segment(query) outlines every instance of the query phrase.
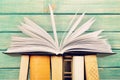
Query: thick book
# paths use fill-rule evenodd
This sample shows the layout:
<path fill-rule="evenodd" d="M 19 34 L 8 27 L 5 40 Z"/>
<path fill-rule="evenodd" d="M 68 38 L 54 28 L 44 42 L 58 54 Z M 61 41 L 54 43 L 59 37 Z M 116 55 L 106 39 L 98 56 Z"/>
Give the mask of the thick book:
<path fill-rule="evenodd" d="M 72 76 L 72 80 L 84 80 L 84 56 L 73 56 L 73 63 L 72 67 L 73 65 L 72 70 L 72 74 L 73 72 Z"/>
<path fill-rule="evenodd" d="M 72 61 L 72 56 L 64 56 L 63 59 L 63 80 L 71 80 L 72 78 L 72 64 L 73 66 Z"/>
<path fill-rule="evenodd" d="M 51 71 L 52 75 L 51 73 L 52 77 L 52 80 L 63 80 L 63 57 L 61 56 L 51 56 Z"/>
<path fill-rule="evenodd" d="M 29 55 L 22 55 L 21 58 L 20 69 L 19 76 L 19 80 L 27 80 L 28 79 L 28 75 L 29 63 Z"/>
<path fill-rule="evenodd" d="M 96 55 L 86 55 L 85 58 L 85 68 L 86 80 L 99 80 L 99 75 L 98 68 L 97 59 Z"/>
<path fill-rule="evenodd" d="M 21 31 L 25 34 L 29 36 L 27 37 L 13 36 L 12 38 L 12 42 L 10 46 L 6 52 L 4 53 L 18 53 L 25 54 L 23 53 L 32 54 L 51 54 L 56 55 L 65 53 L 68 54 L 71 52 L 74 54 L 74 52 L 78 52 L 79 55 L 81 50 L 84 55 L 83 51 L 84 52 L 90 52 L 95 53 L 93 52 L 106 53 L 113 53 L 111 49 L 111 46 L 108 44 L 106 39 L 105 39 L 101 36 L 99 36 L 102 31 L 103 30 L 99 30 L 94 32 L 90 32 L 85 34 L 85 33 L 95 21 L 95 19 L 93 18 L 91 18 L 79 27 L 79 26 L 85 15 L 85 13 L 84 13 L 78 17 L 77 14 L 75 15 L 71 21 L 70 20 L 69 27 L 70 27 L 66 35 L 62 40 L 61 38 L 61 42 L 58 42 L 58 38 L 57 33 L 55 21 L 53 11 L 50 5 L 49 5 L 51 21 L 52 25 L 53 33 L 53 38 L 44 29 L 31 20 L 25 17 L 24 19 L 24 23 L 20 23 L 22 24 L 19 26 L 18 26 Z"/>
<path fill-rule="evenodd" d="M 36 56 L 33 55 L 31 56 L 30 57 L 30 80 L 50 80 L 50 74 L 51 76 L 50 71 L 50 56 L 38 56 L 34 55 Z M 24 78 L 24 80 L 25 80 L 25 79 Z"/>

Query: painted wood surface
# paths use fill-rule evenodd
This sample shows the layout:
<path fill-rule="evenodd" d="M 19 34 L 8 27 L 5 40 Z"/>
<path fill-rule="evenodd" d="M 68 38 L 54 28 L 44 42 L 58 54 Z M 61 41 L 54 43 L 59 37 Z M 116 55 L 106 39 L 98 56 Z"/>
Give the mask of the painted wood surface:
<path fill-rule="evenodd" d="M 47 8 L 48 3 L 51 3 L 55 10 L 54 10 L 56 14 L 56 24 L 59 35 L 60 36 L 61 36 L 63 32 L 67 31 L 67 27 L 69 22 L 74 14 L 78 9 L 80 10 L 79 13 L 81 13 L 85 11 L 87 12 L 86 16 L 82 22 L 83 23 L 88 19 L 93 16 L 96 18 L 96 22 L 93 25 L 89 31 L 100 30 L 98 29 L 103 29 L 105 30 L 102 35 L 104 35 L 107 39 L 108 37 L 109 42 L 112 46 L 113 51 L 117 53 L 117 54 L 109 56 L 103 57 L 99 57 L 98 60 L 98 64 L 99 70 L 100 80 L 120 80 L 120 0 L 73 0 L 0 0 L 0 80 L 18 80 L 19 76 L 19 71 L 21 56 L 14 55 L 10 55 L 2 54 L 2 52 L 6 50 L 9 47 L 10 43 L 10 37 L 13 35 L 17 35 L 26 36 L 22 34 L 17 27 L 19 24 L 20 26 L 20 22 L 23 22 L 23 16 L 28 17 L 34 21 L 46 30 L 52 35 L 52 30 L 50 21 L 50 17 L 48 13 L 48 6 Z M 59 41 L 61 38 L 62 37 L 59 37 Z"/>
<path fill-rule="evenodd" d="M 0 15 L 0 33 L 20 33 L 18 27 L 16 26 L 20 25 L 21 22 L 23 22 L 23 17 L 27 17 L 34 21 L 36 23 L 47 31 L 52 31 L 51 23 L 50 18 L 50 16 L 48 15 L 32 15 L 28 14 L 30 15 Z M 96 21 L 95 22 L 92 26 L 89 31 L 92 31 L 102 29 L 106 31 L 118 31 L 116 32 L 120 31 L 120 29 L 117 28 L 120 28 L 120 24 L 119 23 L 120 19 L 120 15 L 99 15 L 93 14 L 95 15 L 86 15 L 79 26 L 83 24 L 86 21 L 92 17 L 95 17 Z M 69 14 L 64 15 L 60 14 L 61 15 L 56 15 L 55 18 L 56 25 L 57 29 L 57 31 L 67 31 L 68 25 L 70 21 L 73 17 L 75 15 L 67 15 Z"/>
<path fill-rule="evenodd" d="M 108 0 L 110 1 L 102 0 L 79 0 L 81 1 L 77 0 L 59 0 L 61 1 L 57 0 L 16 0 L 18 1 L 14 0 L 0 0 L 1 1 L 0 10 L 1 8 L 0 12 L 3 13 L 27 13 L 46 12 L 48 11 L 48 7 L 47 6 L 50 2 L 54 7 L 55 5 L 56 10 L 55 11 L 57 12 L 66 13 L 68 12 L 73 13 L 77 11 L 79 8 L 81 12 L 84 12 L 86 10 L 87 12 L 96 13 L 100 12 L 101 13 L 106 12 L 111 13 L 111 12 L 115 13 L 119 13 L 120 11 L 119 4 L 119 0 Z"/>

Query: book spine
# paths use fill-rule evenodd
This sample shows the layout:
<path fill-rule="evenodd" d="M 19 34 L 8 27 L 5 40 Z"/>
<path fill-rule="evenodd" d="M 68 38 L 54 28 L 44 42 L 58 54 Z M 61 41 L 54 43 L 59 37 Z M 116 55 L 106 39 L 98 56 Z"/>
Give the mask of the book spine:
<path fill-rule="evenodd" d="M 85 58 L 85 64 L 86 76 L 86 80 L 99 80 L 98 68 L 97 59 L 96 55 L 86 55 Z"/>
<path fill-rule="evenodd" d="M 22 55 L 21 57 L 20 70 L 19 76 L 19 80 L 27 80 L 28 75 L 28 71 L 29 61 L 29 55 Z"/>
<path fill-rule="evenodd" d="M 73 61 L 72 74 L 73 72 L 72 76 L 72 80 L 84 80 L 84 56 L 73 56 Z"/>
<path fill-rule="evenodd" d="M 63 80 L 63 60 L 62 56 L 51 56 L 51 64 L 52 72 L 51 70 L 52 74 L 52 80 Z"/>
<path fill-rule="evenodd" d="M 63 78 L 65 78 L 62 80 L 71 80 L 72 78 L 72 56 L 64 56 L 63 59 L 63 76 L 64 74 Z"/>
<path fill-rule="evenodd" d="M 30 80 L 50 80 L 50 56 L 30 56 Z"/>

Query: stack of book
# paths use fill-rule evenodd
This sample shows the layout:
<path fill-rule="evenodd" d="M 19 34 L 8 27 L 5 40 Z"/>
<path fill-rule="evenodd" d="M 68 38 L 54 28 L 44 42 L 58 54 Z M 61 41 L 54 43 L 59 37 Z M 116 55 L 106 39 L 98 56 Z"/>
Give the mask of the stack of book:
<path fill-rule="evenodd" d="M 78 27 L 85 15 L 85 13 L 84 13 L 80 16 L 75 15 L 69 24 L 70 29 L 69 29 L 67 34 L 66 35 L 61 41 L 62 42 L 58 42 L 58 38 L 57 33 L 55 21 L 53 11 L 51 6 L 49 5 L 51 21 L 52 25 L 53 33 L 54 38 L 53 38 L 41 27 L 28 18 L 24 18 L 24 23 L 21 23 L 21 25 L 17 27 L 19 27 L 21 31 L 27 35 L 29 36 L 27 37 L 20 37 L 16 36 L 12 37 L 12 42 L 10 48 L 5 52 L 8 53 L 16 53 L 30 55 L 30 79 L 33 80 L 50 80 L 50 78 L 53 80 L 62 80 L 63 78 L 66 80 L 72 79 L 73 80 L 84 80 L 85 77 L 88 80 L 98 80 L 98 74 L 96 57 L 95 53 L 112 53 L 111 46 L 107 43 L 106 39 L 104 39 L 100 36 L 99 36 L 102 31 L 102 30 L 97 31 L 89 33 L 84 34 L 84 32 L 86 32 L 95 21 L 94 17 L 90 19 L 83 24 L 82 23 L 81 27 Z M 22 61 L 21 66 L 21 74 L 27 74 L 26 73 L 27 72 L 25 69 L 25 73 L 24 73 L 23 69 L 24 65 L 24 61 Z M 29 60 L 29 57 L 26 58 L 28 59 L 20 59 L 23 60 L 28 60 L 25 62 L 26 64 Z M 73 57 L 62 57 L 66 55 L 73 56 Z M 94 77 L 94 74 L 96 78 L 92 78 Z M 23 57 L 21 58 L 25 58 L 27 57 Z M 90 56 L 88 55 L 93 54 Z M 60 56 L 57 55 L 62 55 Z"/>

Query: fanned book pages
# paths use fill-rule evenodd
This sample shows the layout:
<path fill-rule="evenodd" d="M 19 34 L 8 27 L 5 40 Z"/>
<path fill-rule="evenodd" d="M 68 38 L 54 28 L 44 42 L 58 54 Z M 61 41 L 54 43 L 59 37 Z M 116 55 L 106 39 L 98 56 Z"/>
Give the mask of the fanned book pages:
<path fill-rule="evenodd" d="M 98 35 L 103 31 L 101 30 L 93 32 L 85 33 L 95 21 L 95 19 L 93 18 L 91 18 L 79 27 L 79 25 L 83 19 L 85 15 L 85 13 L 84 13 L 78 17 L 79 16 L 74 16 L 72 20 L 71 20 L 69 24 L 70 28 L 67 33 L 65 38 L 60 41 L 62 42 L 58 42 L 58 38 L 57 33 L 55 21 L 53 11 L 50 5 L 49 7 L 50 11 L 50 15 L 52 26 L 54 37 L 55 38 L 53 38 L 40 26 L 35 23 L 31 20 L 25 17 L 24 19 L 24 23 L 20 23 L 22 24 L 19 26 L 18 26 L 21 31 L 25 34 L 29 36 L 27 37 L 13 36 L 11 45 L 5 53 L 25 53 L 29 52 L 29 54 L 32 53 L 39 52 L 38 54 L 42 54 L 40 52 L 45 52 L 45 54 L 60 54 L 74 52 L 80 51 L 83 52 L 90 52 L 95 53 L 93 52 L 106 53 L 113 53 L 111 49 L 111 46 L 107 43 L 106 39 L 104 39 L 100 36 Z"/>

